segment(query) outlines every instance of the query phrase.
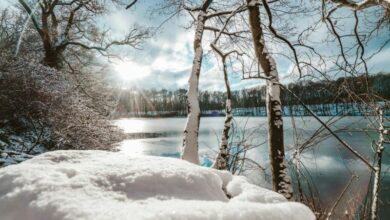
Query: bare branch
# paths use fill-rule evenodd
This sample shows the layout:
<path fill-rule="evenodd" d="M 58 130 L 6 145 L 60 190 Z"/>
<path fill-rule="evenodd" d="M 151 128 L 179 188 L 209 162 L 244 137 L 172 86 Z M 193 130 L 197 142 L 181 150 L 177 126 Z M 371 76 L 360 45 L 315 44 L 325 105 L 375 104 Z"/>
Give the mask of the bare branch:
<path fill-rule="evenodd" d="M 33 12 L 26 2 L 23 0 L 18 0 L 19 2 L 23 7 L 29 15 L 29 16 L 31 19 L 35 28 L 41 37 L 45 36 L 44 35 L 44 34 L 38 22 L 33 13 Z"/>
<path fill-rule="evenodd" d="M 134 5 L 136 4 L 138 0 L 134 0 L 128 5 L 127 5 L 125 9 L 129 9 Z"/>

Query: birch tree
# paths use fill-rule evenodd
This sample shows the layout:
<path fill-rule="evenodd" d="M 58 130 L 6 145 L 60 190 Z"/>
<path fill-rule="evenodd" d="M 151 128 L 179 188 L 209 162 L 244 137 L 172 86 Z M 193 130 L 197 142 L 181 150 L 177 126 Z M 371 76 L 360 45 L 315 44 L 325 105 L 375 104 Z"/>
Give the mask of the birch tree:
<path fill-rule="evenodd" d="M 228 56 L 234 53 L 241 55 L 237 50 L 230 50 L 229 52 L 225 52 L 217 45 L 220 39 L 223 34 L 229 37 L 235 36 L 241 32 L 229 32 L 225 31 L 226 28 L 230 20 L 237 13 L 242 10 L 247 6 L 240 6 L 230 14 L 224 23 L 222 28 L 218 31 L 217 35 L 214 40 L 210 45 L 217 55 L 221 60 L 223 72 L 224 80 L 225 87 L 226 91 L 225 112 L 226 116 L 224 122 L 224 127 L 222 133 L 221 140 L 219 148 L 219 152 L 217 156 L 213 165 L 213 168 L 221 170 L 225 170 L 229 168 L 228 165 L 230 155 L 229 152 L 229 145 L 228 147 L 229 139 L 229 134 L 232 123 L 233 118 L 232 109 L 232 94 L 230 86 L 228 70 L 227 62 L 226 60 Z"/>
<path fill-rule="evenodd" d="M 267 90 L 266 93 L 266 102 L 268 125 L 268 136 L 269 156 L 271 164 L 272 179 L 272 183 L 274 191 L 278 192 L 285 196 L 287 199 L 291 199 L 293 194 L 292 186 L 285 157 L 284 144 L 283 128 L 282 109 L 280 95 L 280 85 L 277 67 L 275 61 L 272 56 L 268 51 L 266 46 L 260 17 L 259 8 L 256 1 L 247 0 L 248 6 L 249 24 L 252 35 L 255 52 L 259 64 L 264 72 L 266 79 Z"/>
<path fill-rule="evenodd" d="M 377 109 L 379 128 L 379 139 L 377 144 L 376 145 L 375 157 L 374 172 L 374 178 L 371 203 L 371 219 L 374 220 L 378 219 L 378 214 L 377 216 L 378 208 L 379 186 L 380 185 L 381 177 L 382 160 L 384 149 L 384 145 L 386 142 L 385 137 L 388 133 L 388 131 L 385 127 L 385 123 L 383 114 L 383 110 L 380 108 Z"/>
<path fill-rule="evenodd" d="M 197 21 L 194 39 L 193 48 L 195 54 L 193 60 L 193 64 L 192 69 L 188 83 L 189 84 L 186 98 L 187 106 L 187 120 L 186 125 L 184 131 L 184 135 L 182 147 L 182 151 L 181 158 L 190 162 L 197 164 L 199 164 L 198 147 L 198 137 L 200 118 L 200 109 L 198 97 L 199 83 L 199 77 L 201 69 L 203 54 L 202 41 L 206 19 L 207 19 L 206 14 L 209 7 L 212 1 L 208 0 L 204 0 L 202 5 L 198 8 L 194 9 L 186 8 L 187 10 L 192 11 L 198 11 Z"/>
<path fill-rule="evenodd" d="M 204 0 L 201 6 L 197 7 L 189 7 L 183 4 L 183 8 L 190 13 L 194 12 L 198 13 L 196 19 L 196 26 L 193 46 L 194 54 L 192 70 L 188 82 L 188 90 L 186 98 L 187 108 L 187 121 L 185 127 L 182 147 L 181 158 L 190 162 L 197 164 L 199 164 L 198 145 L 198 138 L 200 119 L 200 110 L 198 93 L 199 91 L 199 78 L 201 71 L 203 52 L 202 44 L 204 31 L 207 30 L 216 30 L 213 28 L 206 26 L 206 21 L 212 18 L 219 16 L 230 14 L 232 11 L 210 11 L 209 8 L 213 1 L 211 0 Z"/>
<path fill-rule="evenodd" d="M 233 51 L 228 53 L 224 53 L 216 46 L 214 41 L 211 46 L 221 59 L 222 66 L 227 97 L 225 103 L 225 114 L 226 114 L 224 122 L 224 127 L 222 132 L 221 141 L 218 154 L 215 160 L 213 167 L 220 170 L 225 170 L 228 168 L 229 152 L 228 144 L 229 138 L 229 133 L 233 117 L 232 110 L 232 96 L 229 79 L 227 67 L 226 59 Z"/>

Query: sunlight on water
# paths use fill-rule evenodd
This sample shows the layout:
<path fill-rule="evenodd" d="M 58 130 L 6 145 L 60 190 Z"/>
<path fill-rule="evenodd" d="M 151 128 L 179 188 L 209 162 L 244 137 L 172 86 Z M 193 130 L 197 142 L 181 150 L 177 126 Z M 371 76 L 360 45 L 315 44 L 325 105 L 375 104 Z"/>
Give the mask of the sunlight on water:
<path fill-rule="evenodd" d="M 179 155 L 181 140 L 177 138 L 167 137 L 163 137 L 159 138 L 152 138 L 142 139 L 126 140 L 120 143 L 119 149 L 122 153 L 130 155 L 144 155 L 165 156 L 169 156 L 178 157 Z"/>
<path fill-rule="evenodd" d="M 322 204 L 327 205 L 332 204 L 348 181 L 353 171 L 360 176 L 351 186 L 351 194 L 350 198 L 354 198 L 354 204 L 360 204 L 365 194 L 369 179 L 370 181 L 369 171 L 366 166 L 347 150 L 343 148 L 337 140 L 329 137 L 316 144 L 316 146 L 302 154 L 301 158 L 306 170 L 311 171 L 311 177 L 316 184 L 317 189 L 322 196 Z M 182 141 L 183 129 L 187 118 L 126 118 L 114 121 L 114 124 L 123 129 L 132 139 L 123 141 L 119 146 L 119 150 L 123 153 L 131 155 L 138 155 L 140 154 L 158 156 L 179 157 Z M 258 163 L 267 168 L 268 158 L 268 150 L 266 142 L 267 135 L 266 128 L 266 117 L 236 117 L 235 120 L 240 128 L 246 128 L 246 138 L 253 143 L 264 143 L 248 152 L 247 156 Z M 223 127 L 224 117 L 206 117 L 201 119 L 199 134 L 199 155 L 203 164 L 213 159 L 218 149 L 220 137 Z M 368 158 L 371 154 L 370 139 L 366 133 L 347 132 L 343 132 L 338 134 L 359 152 Z M 299 138 L 301 143 L 320 127 L 320 124 L 312 118 L 306 117 L 296 117 L 295 122 L 297 129 L 300 133 Z M 289 158 L 294 150 L 294 138 L 291 118 L 286 117 L 284 121 L 286 156 Z M 352 117 L 339 121 L 335 127 L 341 128 L 345 126 L 351 126 L 356 129 L 360 127 L 366 127 L 366 122 L 362 121 L 360 117 Z M 389 163 L 386 159 L 383 163 L 384 170 L 390 169 Z M 253 178 L 259 176 L 255 171 Z M 327 117 L 323 117 L 322 120 L 327 120 Z"/>
<path fill-rule="evenodd" d="M 143 144 L 142 145 L 142 140 L 138 140 L 140 139 L 136 140 L 126 140 L 121 143 L 120 149 L 124 154 L 135 155 L 143 155 L 148 153 L 146 151 L 145 153 L 145 148 Z"/>
<path fill-rule="evenodd" d="M 114 124 L 123 129 L 125 133 L 139 133 L 144 132 L 149 129 L 146 126 L 145 120 L 141 119 L 138 119 L 130 118 L 128 119 L 123 119 L 115 121 Z"/>

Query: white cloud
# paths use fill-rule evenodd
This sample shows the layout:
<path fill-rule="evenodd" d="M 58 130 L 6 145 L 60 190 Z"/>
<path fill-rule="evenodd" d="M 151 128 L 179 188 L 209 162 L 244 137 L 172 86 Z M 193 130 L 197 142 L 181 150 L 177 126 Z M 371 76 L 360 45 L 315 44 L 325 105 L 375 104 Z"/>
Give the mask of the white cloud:
<path fill-rule="evenodd" d="M 143 74 L 143 77 L 138 78 L 138 87 L 147 88 L 166 88 L 171 89 L 186 88 L 189 75 L 192 68 L 194 28 L 182 28 L 187 25 L 189 20 L 189 16 L 182 16 L 178 18 L 173 18 L 166 23 L 157 32 L 156 34 L 143 45 L 144 50 L 129 50 L 125 60 L 131 60 L 135 67 L 129 67 L 129 69 L 136 69 L 143 70 L 150 74 Z M 112 28 L 113 36 L 118 36 L 123 33 L 135 22 L 150 27 L 157 27 L 167 18 L 163 15 L 159 15 L 155 14 L 150 17 L 147 12 L 150 6 L 160 1 L 154 1 L 143 4 L 137 4 L 137 8 L 133 9 L 129 11 L 121 10 L 107 16 L 106 24 Z M 225 90 L 223 75 L 220 65 L 211 52 L 210 55 L 206 55 L 204 61 L 200 78 L 200 90 Z M 270 51 L 276 52 L 282 55 L 275 55 L 281 79 L 283 83 L 290 83 L 297 79 L 297 68 L 293 69 L 293 62 L 283 58 L 283 55 L 291 56 L 291 50 L 284 44 L 274 41 L 271 37 L 267 37 L 268 44 Z M 329 53 L 337 55 L 339 51 L 336 41 L 323 42 L 324 39 L 328 39 L 327 30 L 325 24 L 320 24 L 309 38 L 312 42 L 314 47 L 318 48 L 323 53 L 327 55 Z M 371 72 L 385 71 L 390 69 L 387 63 L 387 57 L 390 57 L 390 48 L 384 50 L 368 62 Z M 230 77 L 232 89 L 237 89 L 248 88 L 265 84 L 263 80 L 241 80 L 241 73 L 231 73 Z M 305 28 L 318 20 L 316 16 L 308 21 L 297 17 L 288 22 L 298 21 L 294 25 L 300 30 Z M 213 38 L 213 34 L 207 31 L 204 35 L 203 47 L 206 54 L 210 51 L 209 40 Z M 311 61 L 315 64 L 317 68 L 325 68 L 315 57 L 310 57 Z M 326 69 L 334 65 L 330 62 L 326 64 Z M 246 52 L 253 53 L 249 45 Z M 301 55 L 300 61 L 308 59 Z M 291 40 L 295 37 L 291 35 Z"/>
<path fill-rule="evenodd" d="M 133 81 L 133 80 L 145 78 L 145 77 L 150 75 L 151 71 L 151 70 L 148 66 L 142 65 L 139 64 L 130 60 L 117 60 L 119 61 L 115 61 L 114 60 L 113 67 L 115 71 L 122 80 L 129 81 Z"/>

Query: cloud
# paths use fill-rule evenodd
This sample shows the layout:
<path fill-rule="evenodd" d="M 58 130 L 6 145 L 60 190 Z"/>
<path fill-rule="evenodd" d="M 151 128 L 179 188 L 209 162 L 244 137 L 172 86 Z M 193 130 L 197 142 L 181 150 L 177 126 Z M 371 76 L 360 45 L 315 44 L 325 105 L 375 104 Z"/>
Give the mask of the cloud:
<path fill-rule="evenodd" d="M 194 27 L 186 28 L 191 18 L 189 16 L 173 17 L 163 25 L 152 38 L 146 41 L 143 46 L 143 50 L 127 50 L 124 59 L 135 65 L 134 69 L 129 67 L 129 71 L 136 69 L 143 69 L 149 73 L 142 77 L 137 79 L 137 86 L 143 88 L 154 88 L 158 89 L 163 88 L 169 89 L 186 88 L 188 79 L 192 68 L 193 51 Z M 129 29 L 132 24 L 137 23 L 146 27 L 158 27 L 168 16 L 156 13 L 151 16 L 147 13 L 151 6 L 161 1 L 152 1 L 138 4 L 131 11 L 123 10 L 113 10 L 113 13 L 107 15 L 103 23 L 112 29 L 112 36 L 119 36 Z M 224 91 L 225 89 L 221 65 L 210 51 L 209 40 L 214 36 L 208 32 L 204 36 L 203 46 L 205 51 L 199 85 L 201 90 L 217 90 Z M 271 51 L 280 54 L 275 56 L 281 80 L 284 83 L 296 82 L 298 74 L 293 62 L 284 56 L 292 57 L 291 51 L 285 44 L 274 40 L 273 36 L 267 36 L 268 46 Z M 309 37 L 311 43 L 322 53 L 326 55 L 339 53 L 339 49 L 336 41 L 332 41 L 328 34 L 328 31 L 325 24 L 319 23 L 314 32 Z M 386 58 L 390 56 L 390 48 L 385 48 L 381 53 L 371 59 L 368 63 L 371 72 L 385 71 L 389 71 Z M 234 90 L 264 85 L 264 80 L 241 80 L 241 76 L 239 72 L 235 73 L 231 72 L 229 76 L 231 86 Z M 318 14 L 310 19 L 304 19 L 298 16 L 291 19 L 288 23 L 293 23 L 297 30 L 303 30 L 319 20 Z M 316 64 L 317 59 L 309 54 L 311 61 Z M 374 46 L 369 46 L 366 51 L 372 51 Z M 305 55 L 301 55 L 301 60 L 306 60 Z M 326 69 L 334 65 L 327 63 Z M 295 39 L 294 33 L 291 33 L 291 39 Z M 317 67 L 322 68 L 321 63 L 318 62 Z M 345 20 L 346 25 L 351 21 Z M 252 51 L 244 51 L 250 54 Z M 247 49 L 251 50 L 250 45 Z"/>
<path fill-rule="evenodd" d="M 142 45 L 143 50 L 133 50 L 127 51 L 122 60 L 127 64 L 121 67 L 128 65 L 129 74 L 143 74 L 143 76 L 137 78 L 136 82 L 129 82 L 130 86 L 136 84 L 137 87 L 149 89 L 154 88 L 158 89 L 163 88 L 173 89 L 182 88 L 187 86 L 187 82 L 192 65 L 192 59 L 193 55 L 192 44 L 194 33 L 193 29 L 187 30 L 181 27 L 188 22 L 187 18 L 173 18 L 167 22 L 149 39 Z M 134 23 L 142 24 L 146 27 L 156 27 L 160 25 L 162 21 L 167 18 L 163 15 L 154 14 L 151 18 L 147 12 L 152 3 L 137 4 L 137 8 L 133 10 L 123 12 L 118 12 L 113 9 L 114 13 L 107 15 L 104 23 L 112 29 L 113 35 L 120 35 Z M 110 67 L 112 73 L 118 72 L 117 62 Z M 132 72 L 142 70 L 150 74 L 144 74 L 139 72 L 133 73 Z"/>

